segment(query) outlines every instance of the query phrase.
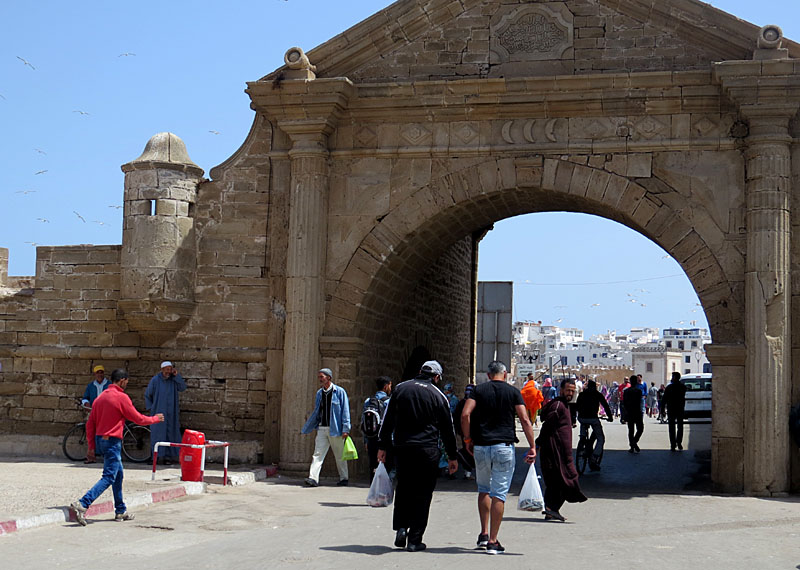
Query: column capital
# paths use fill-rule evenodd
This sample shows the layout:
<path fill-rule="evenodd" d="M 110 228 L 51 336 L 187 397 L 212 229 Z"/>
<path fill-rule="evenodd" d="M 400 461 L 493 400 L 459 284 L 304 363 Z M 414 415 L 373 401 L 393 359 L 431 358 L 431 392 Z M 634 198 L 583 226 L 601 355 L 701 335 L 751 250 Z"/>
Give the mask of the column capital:
<path fill-rule="evenodd" d="M 283 80 L 250 82 L 246 91 L 251 97 L 253 109 L 263 114 L 289 136 L 295 149 L 322 150 L 327 149 L 327 137 L 336 127 L 340 118 L 346 111 L 356 91 L 354 84 L 348 78 L 332 78 L 307 80 L 289 79 Z"/>
<path fill-rule="evenodd" d="M 800 111 L 800 60 L 790 59 L 777 59 L 775 60 L 729 61 L 716 63 L 713 67 L 713 78 L 722 88 L 724 92 L 737 107 L 745 118 L 756 123 L 766 121 L 772 123 L 776 126 L 785 124 L 788 130 L 788 122 Z"/>

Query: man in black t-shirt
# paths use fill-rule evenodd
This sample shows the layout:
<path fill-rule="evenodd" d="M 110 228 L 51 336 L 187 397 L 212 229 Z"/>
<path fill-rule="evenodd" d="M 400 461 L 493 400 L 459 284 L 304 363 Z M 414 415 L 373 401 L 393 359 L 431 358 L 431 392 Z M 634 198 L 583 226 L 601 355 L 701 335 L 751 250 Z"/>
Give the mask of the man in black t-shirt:
<path fill-rule="evenodd" d="M 629 453 L 639 453 L 640 451 L 638 444 L 644 430 L 642 403 L 643 399 L 643 393 L 639 386 L 639 379 L 637 375 L 632 375 L 630 378 L 631 385 L 623 391 L 622 402 L 626 415 L 626 420 L 628 424 Z"/>
<path fill-rule="evenodd" d="M 668 424 L 670 444 L 671 451 L 679 450 L 683 450 L 682 444 L 683 434 L 683 425 L 685 409 L 685 396 L 687 389 L 681 380 L 681 374 L 678 372 L 672 372 L 671 382 L 664 391 L 663 398 L 663 404 L 668 420 Z"/>
<path fill-rule="evenodd" d="M 481 529 L 477 543 L 479 547 L 485 547 L 488 554 L 498 554 L 504 551 L 497 538 L 504 511 L 504 505 L 514 472 L 516 432 L 515 416 L 519 418 L 530 449 L 524 461 L 532 464 L 536 455 L 533 430 L 520 391 L 506 382 L 507 372 L 505 365 L 497 360 L 489 363 L 487 375 L 490 381 L 477 386 L 465 404 L 461 418 L 462 432 L 469 435 L 463 440 L 468 451 L 474 454 L 476 466 L 476 480 L 478 488 L 478 506 Z"/>

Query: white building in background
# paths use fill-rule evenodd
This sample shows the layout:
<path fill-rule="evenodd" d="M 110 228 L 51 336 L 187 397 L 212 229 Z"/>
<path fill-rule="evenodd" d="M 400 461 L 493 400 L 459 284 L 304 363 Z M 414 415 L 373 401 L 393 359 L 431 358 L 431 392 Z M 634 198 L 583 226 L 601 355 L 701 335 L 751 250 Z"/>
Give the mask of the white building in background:
<path fill-rule="evenodd" d="M 663 330 L 662 342 L 666 349 L 681 353 L 681 365 L 677 371 L 683 374 L 701 373 L 708 371 L 709 362 L 706 357 L 704 345 L 712 342 L 707 329 L 695 328 L 684 329 L 680 328 L 667 328 Z"/>
<path fill-rule="evenodd" d="M 682 360 L 682 353 L 657 344 L 636 346 L 632 351 L 632 367 L 635 374 L 641 374 L 643 381 L 649 385 L 653 383 L 658 387 L 669 384 L 672 372 L 681 372 Z"/>

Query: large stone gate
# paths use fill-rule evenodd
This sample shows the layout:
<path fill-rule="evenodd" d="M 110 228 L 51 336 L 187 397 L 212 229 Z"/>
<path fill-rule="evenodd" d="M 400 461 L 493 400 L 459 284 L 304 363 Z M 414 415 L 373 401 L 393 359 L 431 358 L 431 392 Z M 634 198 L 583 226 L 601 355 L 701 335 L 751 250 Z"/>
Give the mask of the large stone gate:
<path fill-rule="evenodd" d="M 800 193 L 800 46 L 782 39 L 778 27 L 759 29 L 695 0 L 570 0 L 563 2 L 488 0 L 402 0 L 306 54 L 296 47 L 286 52 L 286 66 L 247 86 L 257 116 L 245 144 L 205 180 L 175 135 L 156 135 L 139 158 L 126 165 L 123 246 L 37 248 L 37 275 L 31 279 L 0 276 L 8 290 L 0 305 L 0 415 L 5 433 L 57 435 L 76 417 L 69 400 L 86 381 L 92 363 L 130 367 L 134 397 L 163 357 L 177 361 L 189 382 L 183 423 L 241 443 L 242 454 L 278 461 L 285 470 L 304 470 L 310 459 L 311 440 L 298 434 L 316 389 L 315 370 L 327 365 L 351 395 L 354 418 L 376 375 L 401 376 L 427 355 L 443 361 L 446 376 L 463 385 L 471 375 L 478 242 L 494 221 L 529 212 L 569 211 L 590 213 L 620 222 L 658 243 L 682 265 L 702 302 L 713 335 L 707 352 L 715 371 L 712 476 L 719 489 L 761 495 L 781 493 L 800 487 L 800 461 L 788 438 L 789 403 L 800 399 L 800 323 L 800 276 L 799 207 L 794 195 Z"/>

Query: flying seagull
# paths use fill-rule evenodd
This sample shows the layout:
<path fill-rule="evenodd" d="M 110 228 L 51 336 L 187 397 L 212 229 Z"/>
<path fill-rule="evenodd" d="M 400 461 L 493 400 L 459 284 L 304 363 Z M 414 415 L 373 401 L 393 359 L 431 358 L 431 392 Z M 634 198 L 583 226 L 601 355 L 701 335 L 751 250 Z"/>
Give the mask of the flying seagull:
<path fill-rule="evenodd" d="M 86 221 L 78 212 L 73 210 L 73 213 L 84 223 L 86 223 Z"/>
<path fill-rule="evenodd" d="M 19 56 L 16 56 L 23 64 L 29 67 L 33 70 L 37 69 L 29 62 L 23 58 Z"/>
<path fill-rule="evenodd" d="M 41 149 L 37 148 L 33 149 L 39 154 L 44 155 L 48 154 L 47 153 Z"/>
<path fill-rule="evenodd" d="M 80 110 L 74 110 L 73 113 L 78 113 L 82 115 L 83 116 L 90 116 L 90 113 Z"/>
<path fill-rule="evenodd" d="M 29 244 L 35 247 L 39 245 L 37 242 L 36 242 L 27 241 L 23 243 Z"/>
<path fill-rule="evenodd" d="M 210 130 L 207 132 L 211 133 L 215 135 L 219 135 L 221 133 L 218 131 L 214 130 Z"/>
<path fill-rule="evenodd" d="M 601 306 L 600 305 L 599 303 L 596 303 L 591 305 L 592 308 L 597 307 Z"/>
<path fill-rule="evenodd" d="M 34 193 L 37 191 L 35 190 L 22 190 L 14 192 L 25 195 L 26 195 L 30 193 Z"/>
<path fill-rule="evenodd" d="M 121 209 L 124 207 L 120 205 L 110 205 L 107 207 L 117 209 Z"/>
<path fill-rule="evenodd" d="M 38 175 L 43 174 L 49 171 L 46 169 L 42 170 L 40 170 L 34 173 L 34 175 Z"/>
<path fill-rule="evenodd" d="M 98 224 L 102 226 L 108 225 L 106 223 L 102 221 L 94 220 L 93 222 Z"/>
<path fill-rule="evenodd" d="M 42 218 L 37 218 L 37 221 L 39 221 L 43 223 L 50 223 L 48 219 Z"/>
<path fill-rule="evenodd" d="M 125 53 L 119 54 L 118 57 L 125 57 L 132 56 L 136 56 L 136 53 L 126 52 Z"/>

